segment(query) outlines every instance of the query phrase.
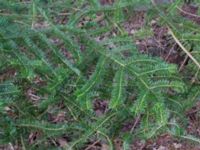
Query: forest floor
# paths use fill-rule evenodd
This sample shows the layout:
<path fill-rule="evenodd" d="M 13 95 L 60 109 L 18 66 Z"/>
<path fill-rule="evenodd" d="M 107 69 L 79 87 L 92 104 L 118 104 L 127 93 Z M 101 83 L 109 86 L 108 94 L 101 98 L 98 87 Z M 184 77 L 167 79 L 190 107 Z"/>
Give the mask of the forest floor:
<path fill-rule="evenodd" d="M 152 31 L 152 35 L 148 38 L 140 39 L 135 38 L 134 41 L 141 53 L 149 54 L 153 56 L 157 56 L 169 63 L 174 63 L 178 65 L 180 72 L 187 63 L 188 60 L 180 54 L 180 49 L 178 45 L 177 45 L 175 41 L 168 40 L 168 28 L 165 26 L 161 26 L 157 24 L 156 18 L 150 21 Z M 200 145 L 194 143 L 187 139 L 180 139 L 169 134 L 167 133 L 161 135 L 156 138 L 147 140 L 148 141 L 140 140 L 134 140 L 131 146 L 131 150 L 200 150 Z M 188 134 L 193 135 L 200 138 L 200 117 L 199 113 L 200 109 L 200 103 L 198 103 L 190 109 L 185 112 L 185 116 L 187 117 L 189 121 L 187 128 Z M 145 12 L 144 10 L 135 12 L 133 16 L 127 21 L 123 23 L 123 26 L 130 36 L 136 35 L 140 29 L 144 26 L 145 22 Z M 181 7 L 183 11 L 179 14 L 200 25 L 200 16 L 196 16 L 197 14 L 198 8 L 191 5 L 185 5 Z M 110 148 L 106 144 L 98 140 L 94 141 L 88 142 L 84 149 L 87 150 L 107 150 Z M 109 104 L 105 101 L 100 101 L 96 100 L 93 105 L 94 105 L 94 111 L 96 112 L 97 116 L 103 114 L 106 110 Z M 123 131 L 129 131 L 134 126 L 136 127 L 139 122 L 140 118 L 136 118 L 131 122 L 124 123 Z M 122 150 L 122 142 L 120 138 L 116 139 L 114 145 L 116 150 Z M 54 122 L 58 122 L 63 119 L 63 114 L 59 114 L 58 116 L 49 118 Z M 7 76 L 11 76 L 14 72 L 11 70 L 0 76 L 0 81 Z M 63 137 L 64 138 L 58 139 L 58 144 L 62 146 L 67 143 L 67 138 Z M 29 141 L 33 141 L 37 137 L 37 133 L 33 133 L 33 134 L 29 136 Z M 0 147 L 0 150 L 6 149 L 13 150 L 14 146 L 8 145 L 9 146 Z M 113 3 L 111 0 L 101 0 L 101 3 L 104 5 Z M 58 20 L 58 22 L 63 22 L 63 20 Z M 36 26 L 42 26 L 41 24 Z"/>
<path fill-rule="evenodd" d="M 168 32 L 168 28 L 165 26 L 161 26 L 157 24 L 157 18 L 150 21 L 152 31 L 152 35 L 147 38 L 141 39 L 137 39 L 137 34 L 139 30 L 143 27 L 146 21 L 145 18 L 146 12 L 142 10 L 143 11 L 136 11 L 132 17 L 127 21 L 123 23 L 123 28 L 127 31 L 130 36 L 136 37 L 134 41 L 141 53 L 150 54 L 150 55 L 159 57 L 169 63 L 173 63 L 179 65 L 179 71 L 181 72 L 187 64 L 189 60 L 185 57 L 181 55 L 181 50 L 177 43 L 174 41 L 169 40 Z M 192 142 L 188 139 L 184 139 L 177 138 L 167 133 L 161 135 L 156 138 L 145 141 L 141 140 L 136 140 L 132 143 L 131 148 L 133 150 L 193 150 L 200 150 L 200 145 Z M 200 107 L 200 103 L 197 103 L 190 109 L 185 112 L 185 115 L 189 121 L 187 128 L 187 133 L 195 136 L 200 138 L 200 118 L 199 113 Z M 200 25 L 200 18 L 197 14 L 199 8 L 197 6 L 186 4 L 181 7 L 180 14 L 187 19 L 191 20 L 195 23 Z M 89 150 L 107 150 L 108 146 L 98 141 L 93 142 L 87 144 L 89 145 L 84 149 Z M 100 114 L 104 113 L 107 106 L 106 102 L 96 101 L 95 105 L 94 103 L 96 113 Z M 125 123 L 122 130 L 126 131 L 130 131 L 133 126 L 137 126 L 139 122 L 139 118 L 135 118 L 132 122 Z M 115 146 L 115 150 L 122 150 L 122 142 L 120 139 L 116 139 Z M 104 5 L 108 4 L 112 4 L 112 1 L 107 0 L 102 0 L 102 4 Z"/>

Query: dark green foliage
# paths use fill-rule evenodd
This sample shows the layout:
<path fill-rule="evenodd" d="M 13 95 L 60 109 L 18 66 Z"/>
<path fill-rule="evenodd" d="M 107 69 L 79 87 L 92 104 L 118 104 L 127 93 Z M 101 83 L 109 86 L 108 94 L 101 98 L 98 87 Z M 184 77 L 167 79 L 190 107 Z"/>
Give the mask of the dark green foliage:
<path fill-rule="evenodd" d="M 112 5 L 106 6 L 101 6 L 99 2 L 95 0 L 89 1 L 80 0 L 76 1 L 61 1 L 48 0 L 44 1 L 40 0 L 26 1 L 21 2 L 17 0 L 8 1 L 0 0 L 0 144 L 10 143 L 9 142 L 23 146 L 29 149 L 49 149 L 57 146 L 50 143 L 57 138 L 67 135 L 70 139 L 65 149 L 81 149 L 88 140 L 98 137 L 107 141 L 108 145 L 112 148 L 112 140 L 116 137 L 121 136 L 124 140 L 124 147 L 128 146 L 129 143 L 133 137 L 149 138 L 167 130 L 171 131 L 175 134 L 182 129 L 178 126 L 177 130 L 170 126 L 171 120 L 178 124 L 178 117 L 182 116 L 184 118 L 181 113 L 189 106 L 187 100 L 194 96 L 194 102 L 200 94 L 198 85 L 193 86 L 183 79 L 179 73 L 175 64 L 168 64 L 159 58 L 141 54 L 137 49 L 132 40 L 122 28 L 119 24 L 125 20 L 124 9 L 146 9 L 151 13 L 152 6 L 149 0 L 142 1 L 132 0 L 128 0 L 118 1 Z M 193 38 L 198 39 L 198 35 L 188 31 L 185 35 L 181 35 L 186 29 L 179 28 L 178 19 L 174 22 L 173 17 L 167 16 L 164 18 L 160 12 L 162 18 L 161 23 L 166 22 L 174 31 L 178 28 L 176 32 L 177 36 L 182 39 L 187 39 L 188 45 L 193 44 L 189 40 Z M 124 122 L 128 121 L 141 115 L 140 126 L 134 131 L 124 134 L 121 129 Z M 102 116 L 97 117 L 93 105 L 96 99 L 104 100 L 108 101 L 108 108 Z M 56 123 L 49 120 L 49 115 L 54 115 L 63 110 L 66 114 L 65 121 Z M 41 135 L 30 147 L 28 138 L 32 132 L 39 132 Z M 188 64 L 188 70 L 199 79 L 199 69 L 193 64 Z M 99 13 L 103 13 L 105 26 L 100 25 L 94 21 L 97 17 Z M 91 22 L 80 27 L 80 21 L 85 17 L 93 18 Z M 68 23 L 60 23 L 55 19 L 62 16 L 63 14 Z M 15 73 L 2 78 L 6 72 L 6 70 L 14 68 Z M 112 31 L 116 31 L 115 35 L 111 34 L 101 40 L 96 40 Z M 194 49 L 198 50 L 198 44 L 194 42 Z M 197 27 L 188 21 L 188 26 Z M 199 52 L 195 57 L 199 60 Z M 186 97 L 184 103 L 181 101 Z M 198 30 L 191 30 L 198 33 Z M 171 9 L 173 12 L 173 5 Z"/>

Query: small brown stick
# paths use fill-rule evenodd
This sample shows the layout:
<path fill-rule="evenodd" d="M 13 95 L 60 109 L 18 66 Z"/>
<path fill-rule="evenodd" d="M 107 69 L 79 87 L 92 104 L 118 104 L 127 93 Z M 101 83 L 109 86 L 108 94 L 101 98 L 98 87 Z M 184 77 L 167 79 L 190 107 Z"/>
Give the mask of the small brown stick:
<path fill-rule="evenodd" d="M 195 17 L 195 18 L 200 17 L 199 15 L 196 15 L 186 11 L 176 6 L 177 9 L 183 13 L 184 13 L 190 16 Z"/>
<path fill-rule="evenodd" d="M 200 70 L 198 69 L 194 76 L 191 80 L 191 84 L 194 84 L 196 80 Z"/>
<path fill-rule="evenodd" d="M 189 56 L 186 56 L 183 62 L 179 68 L 178 72 L 179 71 L 180 73 L 183 69 L 185 65 L 189 58 Z"/>
<path fill-rule="evenodd" d="M 98 140 L 96 141 L 90 145 L 86 148 L 85 149 L 85 150 L 89 150 L 90 148 L 94 148 L 94 146 L 101 140 Z"/>
<path fill-rule="evenodd" d="M 135 128 L 139 122 L 141 118 L 141 117 L 140 113 L 136 118 L 136 119 L 130 131 L 130 133 L 134 133 L 133 132 Z"/>
<path fill-rule="evenodd" d="M 169 58 L 173 50 L 176 45 L 176 43 L 174 43 L 168 54 L 165 58 L 165 60 L 166 62 Z"/>

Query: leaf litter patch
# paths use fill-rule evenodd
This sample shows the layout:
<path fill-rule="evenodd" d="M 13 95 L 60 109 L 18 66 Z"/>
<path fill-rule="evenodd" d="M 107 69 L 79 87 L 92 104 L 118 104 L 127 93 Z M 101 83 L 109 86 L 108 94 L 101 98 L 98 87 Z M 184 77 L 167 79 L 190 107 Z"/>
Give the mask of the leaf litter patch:
<path fill-rule="evenodd" d="M 123 23 L 123 26 L 128 35 L 132 36 L 136 45 L 141 53 L 147 54 L 152 56 L 159 57 L 165 61 L 169 63 L 173 63 L 176 64 L 183 69 L 182 67 L 186 66 L 188 63 L 190 59 L 185 55 L 179 46 L 174 40 L 168 32 L 168 30 L 167 26 L 162 26 L 158 24 L 158 18 L 153 19 L 153 20 L 147 25 L 151 27 L 147 30 L 152 30 L 152 33 L 147 33 L 146 29 L 145 31 L 146 25 L 146 11 L 142 10 L 143 11 L 134 11 L 132 16 L 127 21 Z M 198 16 L 199 7 L 197 5 L 191 4 L 184 4 L 181 8 L 177 7 L 178 9 L 178 13 L 184 18 L 197 24 L 200 24 L 200 16 Z M 137 37 L 138 32 L 141 32 L 146 35 L 143 37 Z"/>

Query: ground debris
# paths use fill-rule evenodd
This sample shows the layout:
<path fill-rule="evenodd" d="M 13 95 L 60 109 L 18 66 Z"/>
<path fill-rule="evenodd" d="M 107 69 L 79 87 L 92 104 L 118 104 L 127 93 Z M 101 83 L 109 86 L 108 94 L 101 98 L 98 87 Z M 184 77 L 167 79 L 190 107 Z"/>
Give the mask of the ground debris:
<path fill-rule="evenodd" d="M 200 110 L 200 101 L 198 101 L 195 106 L 194 106 L 186 112 L 186 116 L 188 117 L 188 124 L 187 131 L 188 133 L 198 137 L 200 137 L 200 112 L 199 114 Z"/>
<path fill-rule="evenodd" d="M 198 14 L 199 7 L 195 5 L 189 4 L 185 4 L 181 7 L 183 8 L 179 8 L 180 12 L 181 15 L 189 20 L 194 21 L 192 22 L 196 22 L 195 23 L 200 25 L 200 16 Z"/>
<path fill-rule="evenodd" d="M 104 100 L 96 99 L 98 100 L 95 100 L 93 104 L 93 108 L 97 116 L 100 116 L 107 112 L 108 108 L 108 101 Z"/>

